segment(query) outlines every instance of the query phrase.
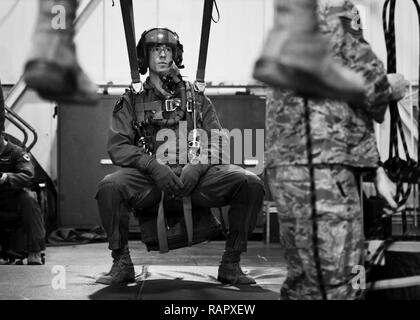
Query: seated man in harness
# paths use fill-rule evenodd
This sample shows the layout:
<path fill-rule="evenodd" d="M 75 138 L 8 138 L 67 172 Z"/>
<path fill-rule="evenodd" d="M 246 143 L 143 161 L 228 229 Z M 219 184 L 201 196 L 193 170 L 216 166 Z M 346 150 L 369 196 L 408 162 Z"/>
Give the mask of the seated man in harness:
<path fill-rule="evenodd" d="M 4 122 L 5 119 L 3 95 L 0 82 L 0 225 L 3 213 L 10 212 L 16 212 L 17 216 L 21 217 L 24 231 L 27 241 L 26 248 L 28 252 L 28 257 L 27 261 L 28 265 L 39 265 L 43 264 L 42 253 L 45 249 L 45 230 L 42 213 L 35 195 L 27 189 L 30 185 L 34 176 L 34 168 L 29 155 L 24 149 L 6 140 Z"/>
<path fill-rule="evenodd" d="M 149 68 L 149 76 L 140 95 L 128 90 L 118 101 L 113 111 L 108 140 L 108 152 L 114 164 L 123 167 L 116 172 L 105 177 L 100 183 L 96 197 L 102 222 L 108 236 L 109 248 L 112 252 L 113 264 L 110 272 L 98 278 L 97 282 L 107 284 L 133 282 L 135 277 L 133 264 L 130 257 L 128 246 L 129 210 L 155 207 L 160 202 L 162 193 L 177 198 L 190 196 L 192 204 L 200 207 L 213 208 L 230 205 L 228 222 L 229 226 L 225 248 L 218 271 L 218 280 L 224 283 L 237 284 L 254 284 L 255 280 L 244 274 L 239 265 L 241 253 L 247 251 L 247 237 L 255 227 L 257 216 L 262 208 L 265 191 L 263 182 L 254 174 L 240 167 L 227 164 L 213 164 L 215 161 L 190 161 L 198 158 L 190 157 L 188 163 L 180 159 L 185 156 L 188 150 L 182 151 L 181 144 L 187 143 L 189 135 L 181 129 L 184 124 L 190 134 L 196 128 L 202 129 L 210 138 L 212 130 L 222 130 L 214 107 L 209 99 L 193 87 L 190 83 L 183 81 L 178 69 L 182 64 L 183 47 L 176 33 L 165 28 L 155 28 L 144 32 L 137 46 L 141 74 L 145 74 Z M 159 137 L 161 129 L 171 129 L 176 134 L 179 145 L 169 148 L 169 153 L 176 157 L 176 164 L 162 162 L 162 155 L 159 151 L 163 143 Z M 201 158 L 218 156 L 220 151 L 219 142 L 213 144 L 213 138 L 208 153 L 202 151 Z M 189 152 L 195 151 L 190 147 Z"/>

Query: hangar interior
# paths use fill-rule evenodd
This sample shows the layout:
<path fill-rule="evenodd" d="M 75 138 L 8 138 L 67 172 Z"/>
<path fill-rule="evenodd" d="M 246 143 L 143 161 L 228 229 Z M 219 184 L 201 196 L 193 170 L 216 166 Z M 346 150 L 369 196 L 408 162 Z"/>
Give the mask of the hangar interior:
<path fill-rule="evenodd" d="M 34 162 L 36 175 L 33 187 L 42 211 L 46 232 L 45 264 L 41 266 L 26 266 L 25 254 L 4 255 L 0 263 L 0 299 L 59 299 L 224 300 L 277 300 L 287 272 L 280 240 L 276 205 L 270 193 L 264 173 L 264 140 L 258 139 L 258 133 L 266 130 L 266 105 L 273 92 L 269 87 L 253 78 L 252 71 L 275 19 L 274 0 L 218 0 L 213 12 L 207 55 L 205 93 L 213 102 L 222 126 L 231 132 L 236 129 L 244 136 L 247 129 L 252 138 L 252 151 L 241 145 L 240 157 L 231 149 L 231 163 L 257 172 L 267 190 L 255 228 L 249 236 L 248 250 L 241 260 L 242 268 L 256 279 L 257 285 L 247 288 L 220 285 L 216 278 L 218 264 L 225 245 L 222 231 L 210 242 L 170 251 L 164 254 L 154 251 L 149 252 L 143 242 L 139 222 L 134 215 L 130 216 L 129 228 L 130 248 L 136 274 L 136 282 L 123 287 L 109 287 L 94 283 L 96 275 L 110 268 L 111 262 L 95 198 L 98 185 L 103 177 L 117 170 L 106 150 L 107 138 L 111 115 L 118 99 L 131 84 L 129 59 L 120 0 L 80 0 L 74 26 L 78 60 L 83 70 L 98 87 L 99 102 L 95 106 L 47 101 L 25 85 L 23 70 L 30 48 L 38 11 L 38 1 L 2 0 L 0 4 L 0 61 L 0 77 L 6 108 L 5 131 L 8 139 L 26 147 Z M 135 0 L 133 4 L 135 38 L 137 43 L 143 31 L 155 27 L 165 27 L 176 31 L 184 47 L 182 77 L 188 81 L 195 81 L 200 49 L 204 0 Z M 408 93 L 398 104 L 402 128 L 410 158 L 418 162 L 418 126 L 419 32 L 417 12 L 409 1 L 398 1 L 395 15 L 397 70 L 410 82 Z M 386 0 L 354 0 L 363 22 L 363 35 L 382 62 L 388 60 L 382 23 L 382 11 Z M 419 195 L 418 183 L 405 183 L 404 188 L 411 187 L 405 211 L 393 215 L 388 224 L 388 232 L 400 240 L 416 243 L 420 235 Z M 391 114 L 387 111 L 384 123 L 374 123 L 375 135 L 381 160 L 385 163 L 389 156 Z M 370 178 L 363 182 L 365 233 L 377 212 L 376 191 Z M 3 250 L 15 235 L 14 224 L 7 224 L 0 219 Z M 54 287 L 54 276 L 64 271 L 67 277 L 63 289 Z M 228 205 L 218 211 L 218 220 L 228 221 Z M 401 159 L 407 159 L 400 136 L 398 142 Z M 411 286 L 419 298 L 420 283 Z M 372 249 L 380 244 L 372 241 Z"/>

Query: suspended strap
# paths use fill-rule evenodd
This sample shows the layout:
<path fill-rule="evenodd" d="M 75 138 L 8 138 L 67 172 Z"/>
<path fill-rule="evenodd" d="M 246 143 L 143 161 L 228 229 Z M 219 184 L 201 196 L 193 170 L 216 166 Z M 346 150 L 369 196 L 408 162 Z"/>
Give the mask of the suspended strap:
<path fill-rule="evenodd" d="M 418 161 L 416 162 L 410 158 L 404 133 L 402 127 L 401 118 L 399 113 L 397 100 L 389 103 L 390 115 L 390 137 L 389 154 L 390 164 L 393 172 L 387 172 L 394 177 L 397 184 L 397 192 L 396 199 L 399 205 L 405 204 L 411 192 L 411 184 L 408 184 L 407 190 L 404 190 L 403 183 L 415 180 L 418 173 Z M 387 65 L 388 73 L 397 73 L 396 42 L 395 17 L 396 0 L 386 0 L 383 9 L 383 26 L 387 51 Z M 404 148 L 404 152 L 407 160 L 407 165 L 405 165 L 403 160 L 399 159 L 398 148 L 398 131 L 400 132 L 401 140 Z M 417 0 L 412 0 L 416 8 L 418 16 L 419 26 L 420 28 L 420 6 Z M 417 153 L 420 160 L 420 140 L 418 140 Z M 419 58 L 419 79 L 420 77 L 420 56 Z M 417 120 L 420 124 L 420 111 Z M 405 213 L 403 213 L 403 221 L 405 218 Z M 388 20 L 387 13 L 389 9 Z M 419 98 L 420 100 L 420 91 Z"/>
<path fill-rule="evenodd" d="M 134 22 L 133 9 L 133 4 L 132 0 L 120 0 L 121 9 L 123 21 L 126 40 L 129 60 L 130 68 L 131 72 L 132 86 L 136 93 L 138 93 L 142 90 L 142 86 L 140 77 L 138 59 L 136 49 L 136 43 Z"/>
<path fill-rule="evenodd" d="M 312 212 L 311 219 L 312 217 L 312 234 L 313 250 L 316 269 L 319 287 L 323 300 L 327 300 L 327 296 L 323 279 L 320 257 L 319 258 L 318 237 L 318 230 L 316 204 L 316 194 L 315 177 L 313 161 L 312 154 L 312 140 L 311 136 L 310 113 L 310 109 L 307 97 L 304 99 L 305 113 L 305 124 L 306 130 L 307 150 L 308 166 L 309 170 L 310 186 L 310 201 Z"/>
<path fill-rule="evenodd" d="M 161 195 L 161 200 L 159 204 L 158 214 L 157 221 L 157 232 L 159 245 L 159 249 L 160 253 L 167 253 L 169 250 L 167 234 L 167 229 L 165 217 L 164 212 L 164 205 L 163 207 L 165 193 L 163 191 Z"/>
<path fill-rule="evenodd" d="M 205 72 L 207 56 L 209 37 L 212 18 L 213 4 L 214 0 L 205 0 L 203 12 L 202 26 L 201 33 L 200 47 L 198 65 L 196 76 L 196 80 L 195 84 L 197 88 L 200 92 L 204 92 L 205 86 Z"/>
<path fill-rule="evenodd" d="M 397 69 L 396 48 L 395 21 L 395 14 L 396 0 L 386 0 L 384 4 L 382 17 L 383 19 L 383 26 L 387 51 L 387 65 L 388 73 L 396 73 Z M 398 130 L 400 134 L 407 162 L 411 161 L 408 151 L 407 145 L 402 126 L 401 119 L 398 108 L 398 104 L 395 100 L 389 104 L 390 112 L 390 133 L 389 160 L 393 157 L 398 161 Z M 410 279 L 397 279 L 374 281 L 368 284 L 368 290 L 374 290 L 399 287 L 402 284 L 407 285 L 407 280 L 410 282 L 417 282 L 419 279 Z M 403 186 L 402 167 L 397 167 L 393 173 L 396 177 L 397 189 L 397 194 L 396 198 L 399 206 L 406 202 L 411 192 L 411 184 L 404 193 Z M 368 267 L 367 273 L 371 273 L 376 261 L 380 261 L 384 258 L 385 252 L 396 242 L 391 233 L 389 238 L 384 241 L 377 249 L 374 253 Z M 407 225 L 406 212 L 402 212 L 403 232 L 404 237 L 407 233 Z M 417 10 L 420 26 L 420 6 L 417 0 L 412 0 Z M 420 161 L 420 148 L 418 143 L 418 158 Z M 389 9 L 389 19 L 387 19 L 387 12 Z M 419 65 L 419 79 L 420 77 L 420 64 Z M 420 120 L 420 112 L 418 120 Z M 381 220 L 378 225 L 383 221 Z"/>
<path fill-rule="evenodd" d="M 192 197 L 188 196 L 187 197 L 183 197 L 183 210 L 185 223 L 187 232 L 188 242 L 188 246 L 190 247 L 192 246 L 193 236 L 193 229 L 192 208 L 192 203 L 191 198 Z"/>
<path fill-rule="evenodd" d="M 418 19 L 418 23 L 419 29 L 420 31 L 420 5 L 418 1 L 417 0 L 413 0 L 413 2 L 416 8 Z M 418 101 L 417 99 L 418 109 L 419 109 L 417 122 L 419 128 L 420 120 L 420 90 L 418 90 Z M 419 163 L 420 161 L 420 139 L 418 139 L 417 152 L 418 156 L 417 158 Z M 420 81 L 420 49 L 419 51 L 419 55 L 418 78 L 419 83 Z M 420 44 L 420 32 L 419 34 L 419 46 Z"/>
<path fill-rule="evenodd" d="M 223 235 L 227 236 L 228 232 L 228 228 L 227 228 L 223 213 L 222 208 L 218 207 L 219 208 L 211 208 L 211 211 L 214 217 L 221 226 Z M 219 219 L 220 217 L 220 221 Z"/>

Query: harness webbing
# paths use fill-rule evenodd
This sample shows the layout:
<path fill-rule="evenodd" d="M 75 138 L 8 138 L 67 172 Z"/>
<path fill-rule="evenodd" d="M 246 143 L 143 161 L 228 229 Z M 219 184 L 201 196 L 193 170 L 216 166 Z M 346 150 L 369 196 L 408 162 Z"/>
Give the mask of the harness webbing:
<path fill-rule="evenodd" d="M 121 9 L 123 21 L 126 40 L 129 60 L 132 82 L 133 88 L 136 88 L 136 85 L 141 84 L 139 69 L 138 59 L 136 49 L 135 29 L 134 24 L 133 8 L 133 4 L 132 0 L 120 0 Z"/>
<path fill-rule="evenodd" d="M 216 0 L 205 0 L 203 12 L 202 26 L 200 44 L 199 58 L 197 71 L 196 76 L 196 81 L 201 83 L 205 83 L 205 72 L 207 56 L 210 31 L 212 17 L 213 3 Z"/>

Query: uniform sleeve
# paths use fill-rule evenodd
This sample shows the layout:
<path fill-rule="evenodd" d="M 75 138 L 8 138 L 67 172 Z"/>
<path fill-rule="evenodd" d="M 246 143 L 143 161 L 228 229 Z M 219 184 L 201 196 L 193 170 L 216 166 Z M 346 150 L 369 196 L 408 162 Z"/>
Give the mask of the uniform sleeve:
<path fill-rule="evenodd" d="M 331 32 L 333 50 L 335 50 L 337 55 L 341 57 L 348 68 L 362 75 L 365 79 L 366 95 L 365 101 L 360 105 L 351 107 L 363 108 L 372 119 L 380 123 L 383 122 L 387 106 L 390 101 L 392 94 L 391 88 L 387 78 L 387 73 L 383 63 L 373 51 L 370 45 L 363 37 L 363 31 L 358 11 L 354 4 L 348 0 L 322 0 L 320 3 L 321 16 Z"/>
<path fill-rule="evenodd" d="M 31 185 L 32 181 L 34 177 L 34 167 L 29 154 L 23 150 L 18 150 L 12 155 L 12 159 L 15 168 L 14 172 L 6 172 L 7 178 L 5 183 L 13 190 L 20 190 Z"/>
<path fill-rule="evenodd" d="M 224 163 L 229 163 L 229 159 L 230 155 L 229 150 L 229 136 L 226 131 L 222 127 L 215 109 L 213 104 L 208 97 L 204 96 L 203 101 L 202 117 L 203 125 L 203 129 L 207 132 L 208 140 L 208 154 L 209 159 L 208 163 L 215 164 Z"/>
<path fill-rule="evenodd" d="M 123 167 L 128 167 L 137 168 L 144 171 L 148 162 L 151 158 L 151 156 L 147 154 L 140 148 L 135 145 L 135 132 L 132 126 L 133 117 L 130 104 L 124 99 L 120 99 L 117 103 L 112 114 L 108 137 L 108 141 L 107 148 L 109 156 L 115 165 Z"/>

